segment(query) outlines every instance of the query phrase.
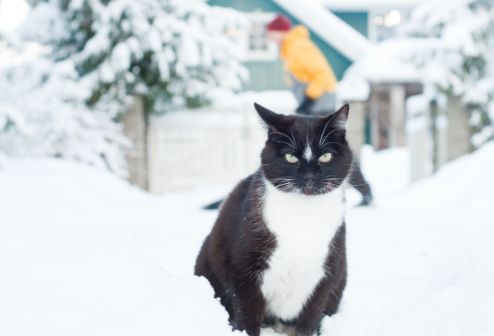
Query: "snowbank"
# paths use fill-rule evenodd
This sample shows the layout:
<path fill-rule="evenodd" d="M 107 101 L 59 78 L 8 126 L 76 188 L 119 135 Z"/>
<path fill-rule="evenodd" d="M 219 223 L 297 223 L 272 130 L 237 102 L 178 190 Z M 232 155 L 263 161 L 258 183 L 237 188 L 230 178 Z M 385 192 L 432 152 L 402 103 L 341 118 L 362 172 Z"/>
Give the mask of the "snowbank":
<path fill-rule="evenodd" d="M 494 178 L 487 167 L 494 167 L 494 143 L 476 153 L 452 163 L 431 179 L 420 182 L 401 196 L 391 192 L 378 198 L 378 209 L 359 209 L 348 214 L 349 282 L 341 312 L 332 319 L 327 319 L 325 327 L 328 335 L 490 335 L 494 333 L 493 315 L 494 307 L 494 294 L 489 285 L 494 279 L 494 254 L 491 237 L 494 233 L 494 214 L 491 209 L 491 195 L 494 185 Z M 378 175 L 381 181 L 388 180 L 392 185 L 394 180 L 392 170 L 397 166 L 395 161 L 386 179 L 385 174 L 369 174 L 372 183 Z"/>
<path fill-rule="evenodd" d="M 56 160 L 10 161 L 0 173 L 0 203 L 2 207 L 0 226 L 0 332 L 1 336 L 40 335 L 123 335 L 215 335 L 231 335 L 226 315 L 205 280 L 192 276 L 194 260 L 203 239 L 210 229 L 216 214 L 199 210 L 201 205 L 224 194 L 228 188 L 215 186 L 189 193 L 150 196 L 105 173 L 83 166 Z M 494 188 L 494 143 L 472 155 L 451 164 L 433 178 L 425 180 L 406 191 L 407 152 L 400 149 L 377 154 L 367 149 L 363 154 L 364 170 L 373 184 L 378 201 L 376 208 L 356 209 L 350 207 L 347 218 L 348 230 L 349 281 L 339 315 L 324 320 L 324 335 L 338 336 L 493 335 L 494 331 L 493 315 L 494 309 L 494 249 L 491 238 L 494 233 L 491 195 Z"/>
<path fill-rule="evenodd" d="M 157 199 L 127 185 L 113 176 L 98 172 L 91 168 L 56 160 L 43 161 L 9 162 L 6 169 L 0 172 L 0 204 L 3 204 L 0 225 L 0 298 L 0 334 L 4 336 L 37 335 L 103 335 L 207 335 L 214 336 L 230 334 L 226 313 L 212 297 L 213 293 L 206 280 L 191 276 L 194 257 L 207 229 L 207 223 L 212 221 L 212 215 L 196 213 L 188 218 L 171 198 Z M 185 199 L 175 196 L 181 204 L 186 204 Z M 199 207 L 189 198 L 193 209 Z"/>

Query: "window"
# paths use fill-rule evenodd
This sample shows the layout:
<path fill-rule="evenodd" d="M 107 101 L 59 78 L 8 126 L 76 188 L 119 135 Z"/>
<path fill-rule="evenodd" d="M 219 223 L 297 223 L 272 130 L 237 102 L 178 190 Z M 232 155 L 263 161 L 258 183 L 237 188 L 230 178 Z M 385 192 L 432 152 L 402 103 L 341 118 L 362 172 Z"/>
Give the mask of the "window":
<path fill-rule="evenodd" d="M 247 13 L 248 26 L 249 24 L 247 35 L 244 42 L 245 56 L 245 61 L 272 61 L 278 59 L 278 49 L 276 44 L 268 40 L 266 26 L 275 16 L 275 14 L 258 12 L 260 13 Z"/>
<path fill-rule="evenodd" d="M 370 30 L 369 28 L 371 40 L 379 42 L 387 39 L 397 37 L 398 32 L 400 24 L 405 20 L 406 20 L 409 13 L 403 9 L 381 9 L 377 10 L 370 11 Z"/>

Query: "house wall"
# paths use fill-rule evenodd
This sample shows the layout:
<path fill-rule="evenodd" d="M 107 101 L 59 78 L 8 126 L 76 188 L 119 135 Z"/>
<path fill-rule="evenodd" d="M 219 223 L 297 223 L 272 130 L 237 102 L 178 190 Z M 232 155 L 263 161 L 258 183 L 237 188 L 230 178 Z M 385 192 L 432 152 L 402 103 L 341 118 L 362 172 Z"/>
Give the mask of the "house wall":
<path fill-rule="evenodd" d="M 283 67 L 283 63 L 281 61 L 269 62 L 253 61 L 251 62 L 247 62 L 244 64 L 249 71 L 250 75 L 249 80 L 246 84 L 244 88 L 246 90 L 277 90 L 286 89 L 287 87 L 284 81 L 284 77 L 285 75 Z"/>
<path fill-rule="evenodd" d="M 369 13 L 365 11 L 333 11 L 333 13 L 352 27 L 363 35 L 369 38 Z"/>
<path fill-rule="evenodd" d="M 250 72 L 250 79 L 245 88 L 247 90 L 260 90 L 281 89 L 286 88 L 284 81 L 282 62 L 278 61 L 270 62 L 263 61 L 257 62 L 246 62 L 245 64 Z M 208 0 L 211 5 L 230 7 L 245 12 L 264 12 L 281 13 L 289 17 L 296 24 L 301 24 L 298 20 L 272 1 L 266 0 Z M 341 79 L 346 69 L 351 65 L 351 61 L 335 49 L 329 45 L 315 33 L 311 31 L 311 38 L 322 51 L 330 63 L 338 79 Z M 368 13 L 364 11 L 360 12 L 334 11 L 334 14 L 339 17 L 365 36 L 368 36 Z"/>

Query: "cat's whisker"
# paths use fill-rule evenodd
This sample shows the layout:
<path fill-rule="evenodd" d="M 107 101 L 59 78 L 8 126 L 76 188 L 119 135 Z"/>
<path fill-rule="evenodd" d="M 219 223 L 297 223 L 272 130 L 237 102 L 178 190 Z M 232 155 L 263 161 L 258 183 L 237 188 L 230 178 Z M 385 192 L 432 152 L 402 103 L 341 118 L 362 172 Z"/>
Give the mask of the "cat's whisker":
<path fill-rule="evenodd" d="M 289 143 L 283 141 L 277 140 L 273 140 L 273 142 L 286 144 L 286 146 L 287 144 L 290 148 L 295 149 L 297 148 L 293 145 Z"/>
<path fill-rule="evenodd" d="M 334 142 L 325 142 L 325 143 L 320 146 L 323 147 L 324 147 L 328 145 L 335 145 L 343 147 L 346 145 L 340 143 Z"/>
<path fill-rule="evenodd" d="M 335 132 L 339 130 L 337 129 L 335 129 L 331 131 L 326 135 L 320 144 L 322 143 L 323 144 L 324 144 L 327 138 L 328 137 Z"/>
<path fill-rule="evenodd" d="M 319 141 L 319 145 L 322 146 L 322 137 L 323 137 L 327 127 L 329 125 L 330 121 L 328 120 L 325 125 L 320 137 Z"/>
<path fill-rule="evenodd" d="M 278 188 L 284 191 L 289 192 L 293 191 L 295 188 L 293 184 L 293 181 L 287 181 L 283 183 L 277 185 Z"/>
<path fill-rule="evenodd" d="M 291 137 L 284 133 L 275 131 L 272 131 L 271 134 L 276 134 L 281 135 L 287 138 L 290 142 L 293 147 L 296 147 L 296 142 L 294 136 L 293 138 L 293 133 L 290 135 L 292 135 Z"/>

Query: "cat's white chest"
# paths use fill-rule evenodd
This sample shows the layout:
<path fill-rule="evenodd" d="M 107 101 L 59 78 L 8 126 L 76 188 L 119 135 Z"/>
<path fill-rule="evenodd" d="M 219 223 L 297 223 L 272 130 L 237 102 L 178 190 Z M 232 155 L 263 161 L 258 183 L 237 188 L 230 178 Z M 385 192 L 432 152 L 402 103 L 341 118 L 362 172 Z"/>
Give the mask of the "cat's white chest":
<path fill-rule="evenodd" d="M 282 192 L 266 181 L 266 191 L 263 210 L 264 219 L 268 228 L 274 235 L 276 239 L 276 247 L 268 261 L 268 267 L 261 275 L 261 290 L 266 301 L 268 312 L 282 319 L 289 320 L 296 318 L 320 281 L 325 275 L 324 264 L 329 251 L 329 244 L 343 221 L 344 211 L 343 188 L 341 187 L 328 194 L 315 196 Z"/>

